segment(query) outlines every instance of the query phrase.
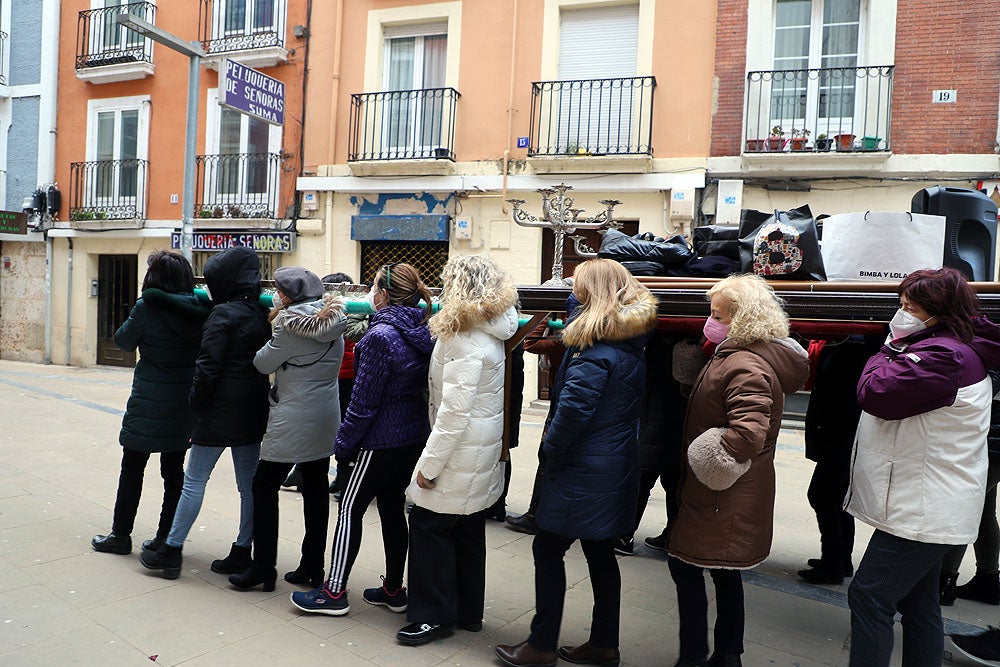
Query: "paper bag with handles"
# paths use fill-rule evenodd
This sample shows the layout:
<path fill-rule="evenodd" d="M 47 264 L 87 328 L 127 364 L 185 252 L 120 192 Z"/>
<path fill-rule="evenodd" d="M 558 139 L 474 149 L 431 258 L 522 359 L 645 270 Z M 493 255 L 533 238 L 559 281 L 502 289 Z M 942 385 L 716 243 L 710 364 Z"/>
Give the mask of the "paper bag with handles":
<path fill-rule="evenodd" d="M 943 262 L 946 225 L 945 217 L 941 216 L 902 212 L 882 212 L 869 211 L 833 215 L 823 220 L 822 249 L 823 261 L 829 280 L 888 282 L 897 282 L 914 270 L 942 268 Z"/>

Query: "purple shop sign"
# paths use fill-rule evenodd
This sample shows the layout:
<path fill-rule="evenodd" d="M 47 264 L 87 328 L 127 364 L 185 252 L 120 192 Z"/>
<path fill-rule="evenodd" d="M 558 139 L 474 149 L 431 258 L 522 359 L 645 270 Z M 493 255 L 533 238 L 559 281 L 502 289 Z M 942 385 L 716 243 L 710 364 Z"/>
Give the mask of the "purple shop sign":
<path fill-rule="evenodd" d="M 285 101 L 285 83 L 229 59 L 225 59 L 220 67 L 219 96 L 219 104 L 236 111 L 256 117 L 275 125 L 283 125 Z"/>

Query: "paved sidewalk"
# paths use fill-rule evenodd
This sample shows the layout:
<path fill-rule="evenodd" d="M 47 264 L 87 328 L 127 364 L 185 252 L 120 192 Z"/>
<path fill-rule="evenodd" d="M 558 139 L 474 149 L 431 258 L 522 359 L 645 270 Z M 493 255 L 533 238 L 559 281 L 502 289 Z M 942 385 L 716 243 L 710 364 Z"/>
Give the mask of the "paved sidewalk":
<path fill-rule="evenodd" d="M 279 577 L 297 564 L 302 527 L 299 495 L 283 491 L 278 586 L 274 593 L 236 591 L 208 568 L 211 560 L 226 555 L 237 528 L 238 502 L 230 459 L 223 457 L 210 483 L 202 510 L 184 550 L 184 570 L 179 580 L 167 581 L 143 569 L 137 561 L 138 545 L 154 532 L 162 489 L 155 459 L 149 464 L 131 557 L 95 553 L 90 546 L 91 535 L 109 531 L 120 457 L 117 435 L 132 376 L 128 370 L 38 365 L 0 361 L 0 402 L 7 406 L 0 456 L 0 665 L 197 665 L 499 665 L 492 655 L 495 643 L 517 643 L 527 636 L 533 602 L 531 539 L 492 522 L 488 526 L 488 582 L 485 627 L 480 634 L 458 631 L 453 637 L 417 649 L 397 645 L 394 635 L 406 618 L 363 603 L 361 589 L 378 584 L 382 568 L 380 536 L 374 509 L 366 517 L 365 538 L 352 578 L 352 611 L 342 619 L 301 614 L 287 599 L 293 588 Z M 784 430 L 779 441 L 775 539 L 771 558 L 747 576 L 746 666 L 846 665 L 849 629 L 845 586 L 820 588 L 799 583 L 794 572 L 818 552 L 818 533 L 805 497 L 812 465 L 804 459 L 800 431 Z M 619 559 L 623 578 L 621 651 L 624 665 L 669 666 L 677 660 L 677 615 L 674 589 L 661 556 L 640 545 L 634 557 Z M 592 601 L 582 552 L 575 546 L 567 557 L 569 587 L 561 641 L 572 645 L 586 639 Z M 522 447 L 514 451 L 514 472 L 508 508 L 518 512 L 527 505 L 542 417 L 526 416 L 521 426 Z M 1000 621 L 1000 608 L 960 601 L 945 612 L 956 631 L 970 631 Z M 662 489 L 655 490 L 636 540 L 660 532 L 665 515 Z M 855 559 L 859 559 L 871 531 L 860 525 Z M 970 554 L 960 580 L 968 579 L 974 568 Z"/>

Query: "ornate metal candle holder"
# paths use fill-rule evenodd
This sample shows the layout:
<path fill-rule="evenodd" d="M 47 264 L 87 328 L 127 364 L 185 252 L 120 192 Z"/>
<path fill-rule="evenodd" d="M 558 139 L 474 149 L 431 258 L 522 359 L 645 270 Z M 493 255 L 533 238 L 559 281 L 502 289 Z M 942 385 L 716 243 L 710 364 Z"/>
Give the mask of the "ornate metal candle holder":
<path fill-rule="evenodd" d="M 613 209 L 621 201 L 609 199 L 599 201 L 607 208 L 588 219 L 580 220 L 583 209 L 574 208 L 574 199 L 566 194 L 573 188 L 563 183 L 557 186 L 536 190 L 542 197 L 542 215 L 541 219 L 520 208 L 526 200 L 514 199 L 507 200 L 513 207 L 511 219 L 520 226 L 552 229 L 554 236 L 552 278 L 541 285 L 562 287 L 566 285 L 563 276 L 563 265 L 564 243 L 566 235 L 575 233 L 579 229 L 602 229 L 614 226 Z"/>

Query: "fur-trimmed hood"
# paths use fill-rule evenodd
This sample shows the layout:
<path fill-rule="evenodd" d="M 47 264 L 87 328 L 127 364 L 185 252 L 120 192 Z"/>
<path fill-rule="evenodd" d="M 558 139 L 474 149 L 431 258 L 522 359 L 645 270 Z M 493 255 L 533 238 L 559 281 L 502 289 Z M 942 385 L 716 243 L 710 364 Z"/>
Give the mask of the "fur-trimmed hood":
<path fill-rule="evenodd" d="M 630 340 L 647 334 L 656 325 L 658 301 L 649 291 L 642 291 L 637 300 L 621 307 L 610 321 L 606 334 L 605 340 L 609 342 L 616 342 Z"/>
<path fill-rule="evenodd" d="M 446 338 L 461 332 L 484 327 L 489 323 L 499 318 L 518 303 L 518 292 L 512 287 L 508 290 L 504 290 L 496 300 L 485 300 L 477 302 L 450 303 L 444 304 L 441 311 L 432 317 L 429 324 L 432 336 L 436 338 Z"/>
<path fill-rule="evenodd" d="M 336 329 L 336 325 L 345 317 L 345 299 L 341 296 L 327 293 L 323 298 L 310 302 L 294 304 L 286 308 L 279 310 L 275 318 L 275 326 L 281 325 L 288 333 L 299 337 L 313 339 L 323 342 L 330 342 L 340 335 Z"/>

